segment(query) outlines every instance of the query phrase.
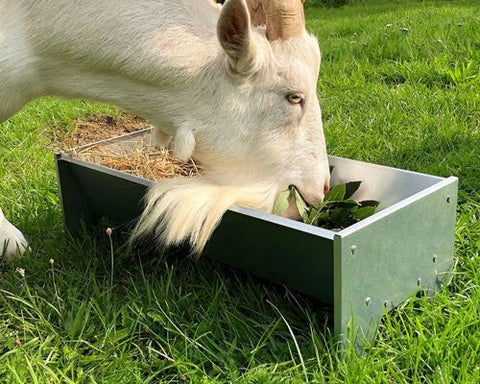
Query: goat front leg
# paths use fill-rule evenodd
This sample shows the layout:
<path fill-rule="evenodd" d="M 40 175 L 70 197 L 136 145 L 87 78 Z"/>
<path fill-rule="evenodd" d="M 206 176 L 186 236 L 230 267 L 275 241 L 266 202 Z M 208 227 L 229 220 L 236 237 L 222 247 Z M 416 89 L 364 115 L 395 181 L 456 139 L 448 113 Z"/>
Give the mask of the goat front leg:
<path fill-rule="evenodd" d="M 163 148 L 167 148 L 171 142 L 172 138 L 170 135 L 155 127 L 153 130 L 152 135 L 152 140 L 155 147 L 160 149 Z"/>
<path fill-rule="evenodd" d="M 5 217 L 0 207 L 0 261 L 4 260 L 9 261 L 15 258 L 21 257 L 29 247 L 27 242 L 21 231 L 9 222 Z M 28 97 L 25 97 L 19 92 L 4 93 L 0 94 L 0 123 L 1 123 L 11 116 L 18 110 L 28 101 Z M 8 96 L 11 95 L 9 99 L 4 96 Z"/>
<path fill-rule="evenodd" d="M 28 244 L 20 230 L 19 230 L 8 221 L 5 217 L 2 210 L 0 208 L 0 255 L 3 260 L 9 261 L 15 258 L 21 257 L 25 252 L 28 248 Z"/>
<path fill-rule="evenodd" d="M 177 129 L 173 136 L 157 128 L 154 128 L 152 135 L 153 144 L 158 148 L 166 148 L 170 146 L 174 154 L 181 160 L 185 161 L 192 156 L 195 148 L 195 140 L 194 131 L 197 124 L 194 122 L 184 122 L 179 124 Z"/>
<path fill-rule="evenodd" d="M 194 133 L 195 130 L 198 125 L 196 121 L 181 122 L 173 138 L 172 148 L 173 152 L 180 160 L 185 161 L 189 159 L 193 155 L 195 148 L 196 143 Z"/>

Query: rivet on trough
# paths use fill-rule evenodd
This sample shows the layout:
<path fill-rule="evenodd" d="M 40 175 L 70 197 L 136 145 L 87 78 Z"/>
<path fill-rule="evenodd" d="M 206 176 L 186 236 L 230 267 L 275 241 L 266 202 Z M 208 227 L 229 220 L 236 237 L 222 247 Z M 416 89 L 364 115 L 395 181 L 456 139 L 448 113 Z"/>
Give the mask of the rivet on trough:
<path fill-rule="evenodd" d="M 385 309 L 390 310 L 393 308 L 393 303 L 389 300 L 384 300 L 383 305 Z"/>
<path fill-rule="evenodd" d="M 366 306 L 370 306 L 372 302 L 372 301 L 371 297 L 366 297 L 365 300 L 365 304 Z"/>
<path fill-rule="evenodd" d="M 357 252 L 357 247 L 356 245 L 352 245 L 350 249 L 352 257 L 353 256 L 355 256 Z"/>
<path fill-rule="evenodd" d="M 433 263 L 436 263 L 438 259 L 437 255 L 433 255 L 433 260 L 432 258 Z"/>
<path fill-rule="evenodd" d="M 416 282 L 417 287 L 420 287 L 422 283 L 422 279 L 420 278 L 418 278 Z"/>
<path fill-rule="evenodd" d="M 450 196 L 447 196 L 446 201 L 448 203 L 450 203 Z"/>

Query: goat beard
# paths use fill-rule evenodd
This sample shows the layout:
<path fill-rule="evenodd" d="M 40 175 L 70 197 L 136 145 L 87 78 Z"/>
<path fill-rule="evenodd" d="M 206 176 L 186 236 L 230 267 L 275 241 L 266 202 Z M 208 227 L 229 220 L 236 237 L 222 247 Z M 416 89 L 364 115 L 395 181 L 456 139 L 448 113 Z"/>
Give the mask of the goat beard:
<path fill-rule="evenodd" d="M 258 184 L 246 186 L 228 186 L 215 184 L 202 176 L 192 178 L 164 180 L 153 185 L 146 196 L 146 206 L 132 233 L 131 241 L 135 241 L 150 234 L 154 236 L 155 242 L 161 249 L 186 243 L 190 245 L 193 255 L 200 255 L 208 240 L 220 222 L 223 215 L 232 205 L 236 204 L 264 211 L 271 212 L 277 192 L 277 186 L 273 184 Z"/>

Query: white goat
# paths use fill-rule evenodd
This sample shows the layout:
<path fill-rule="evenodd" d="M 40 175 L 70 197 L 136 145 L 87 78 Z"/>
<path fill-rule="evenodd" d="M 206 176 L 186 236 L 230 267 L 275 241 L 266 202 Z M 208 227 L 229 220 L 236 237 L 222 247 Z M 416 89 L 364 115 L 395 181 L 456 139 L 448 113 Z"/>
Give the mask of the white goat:
<path fill-rule="evenodd" d="M 146 209 L 133 236 L 138 237 L 153 230 L 164 246 L 189 241 L 195 252 L 200 252 L 226 209 L 235 203 L 270 211 L 278 191 L 294 183 L 308 202 L 321 201 L 329 184 L 329 171 L 316 86 L 320 62 L 320 55 L 317 40 L 305 31 L 303 0 L 229 0 L 222 8 L 210 0 L 91 0 L 75 1 L 53 0 L 0 0 L 0 121 L 6 120 L 29 101 L 42 95 L 54 95 L 70 98 L 86 98 L 112 103 L 147 118 L 156 127 L 155 138 L 158 145 L 171 144 L 175 153 L 183 160 L 193 155 L 201 164 L 206 174 L 198 178 L 158 182 L 149 192 Z M 26 244 L 20 232 L 0 232 L 0 241 L 9 239 L 11 244 Z"/>

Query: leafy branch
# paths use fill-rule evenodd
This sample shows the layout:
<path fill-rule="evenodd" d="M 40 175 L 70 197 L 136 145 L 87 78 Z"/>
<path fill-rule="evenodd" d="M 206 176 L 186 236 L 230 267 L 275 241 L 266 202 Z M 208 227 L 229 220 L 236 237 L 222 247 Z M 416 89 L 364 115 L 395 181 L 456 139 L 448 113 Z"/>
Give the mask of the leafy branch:
<path fill-rule="evenodd" d="M 310 206 L 305 202 L 300 194 L 294 186 L 290 186 L 288 190 L 281 192 L 277 198 L 272 213 L 280 215 L 294 202 L 303 221 L 308 224 L 334 230 L 340 230 L 349 226 L 374 214 L 380 202 L 373 200 L 356 201 L 350 198 L 358 189 L 361 185 L 361 181 L 354 181 L 343 184 L 338 184 L 331 188 L 322 202 L 314 206 Z"/>

